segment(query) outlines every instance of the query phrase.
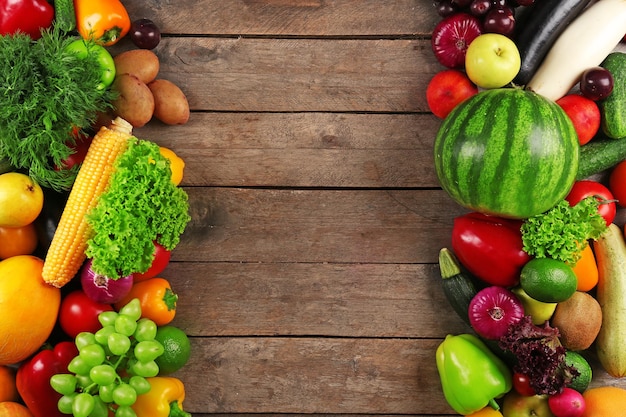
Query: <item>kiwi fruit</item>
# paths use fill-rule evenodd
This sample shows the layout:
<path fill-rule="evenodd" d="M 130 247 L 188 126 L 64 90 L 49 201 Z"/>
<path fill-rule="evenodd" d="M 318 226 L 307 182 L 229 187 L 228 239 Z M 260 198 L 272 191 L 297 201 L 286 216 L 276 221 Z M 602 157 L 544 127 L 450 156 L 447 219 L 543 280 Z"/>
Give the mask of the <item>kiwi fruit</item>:
<path fill-rule="evenodd" d="M 561 343 L 566 349 L 576 351 L 583 350 L 589 348 L 596 338 L 600 330 L 602 322 L 602 311 L 600 305 L 596 299 L 588 293 L 580 291 L 576 291 L 571 297 L 564 301 L 559 303 L 556 308 L 551 320 L 553 326 L 559 328 Z"/>

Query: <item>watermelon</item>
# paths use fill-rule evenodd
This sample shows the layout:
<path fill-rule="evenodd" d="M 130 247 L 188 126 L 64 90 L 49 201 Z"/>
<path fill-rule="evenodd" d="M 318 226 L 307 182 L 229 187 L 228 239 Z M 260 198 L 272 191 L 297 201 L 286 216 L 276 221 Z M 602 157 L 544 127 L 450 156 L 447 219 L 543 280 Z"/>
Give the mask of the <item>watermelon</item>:
<path fill-rule="evenodd" d="M 578 166 L 579 144 L 576 132 L 569 117 L 556 103 L 533 92 L 517 88 L 500 88 L 481 91 L 455 107 L 442 123 L 435 139 L 434 154 L 436 172 L 443 189 L 459 204 L 475 211 L 508 218 L 523 219 L 547 211 L 566 196 L 575 180 Z"/>

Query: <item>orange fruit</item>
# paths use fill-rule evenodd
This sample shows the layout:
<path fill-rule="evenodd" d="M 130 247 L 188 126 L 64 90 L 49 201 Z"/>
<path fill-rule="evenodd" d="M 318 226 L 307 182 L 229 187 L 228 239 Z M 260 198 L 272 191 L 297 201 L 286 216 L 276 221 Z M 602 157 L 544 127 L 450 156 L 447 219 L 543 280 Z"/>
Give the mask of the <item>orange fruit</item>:
<path fill-rule="evenodd" d="M 588 292 L 596 286 L 598 282 L 598 269 L 594 254 L 591 245 L 587 244 L 585 248 L 581 253 L 581 257 L 572 268 L 577 278 L 577 291 Z"/>
<path fill-rule="evenodd" d="M 31 254 L 36 250 L 38 243 L 36 228 L 33 222 L 25 226 L 14 228 L 0 227 L 0 259 L 4 259 L 18 255 L 27 255 Z"/>
<path fill-rule="evenodd" d="M 16 383 L 16 369 L 8 366 L 0 366 L 0 402 L 11 401 L 19 401 L 19 394 L 17 390 Z"/>
<path fill-rule="evenodd" d="M 585 401 L 585 411 L 581 417 L 617 417 L 624 414 L 626 407 L 626 389 L 612 386 L 602 386 L 588 389 L 582 394 Z"/>
<path fill-rule="evenodd" d="M 44 262 L 40 258 L 30 255 L 18 255 L 0 261 L 0 319 L 0 334 L 5 342 L 0 343 L 0 365 L 14 364 L 25 359 L 39 349 L 50 335 L 56 322 L 61 300 L 60 289 L 45 283 L 41 275 Z"/>
<path fill-rule="evenodd" d="M 498 410 L 496 410 L 492 407 L 488 405 L 482 409 L 471 414 L 467 415 L 467 417 L 503 417 L 503 414 Z"/>
<path fill-rule="evenodd" d="M 34 417 L 28 408 L 21 404 L 16 402 L 4 401 L 6 402 L 0 402 L 0 417 Z"/>
<path fill-rule="evenodd" d="M 181 182 L 183 178 L 185 163 L 183 159 L 178 156 L 175 152 L 168 148 L 164 147 L 159 147 L 160 152 L 162 156 L 170 160 L 170 166 L 172 173 L 172 182 L 178 186 Z"/>

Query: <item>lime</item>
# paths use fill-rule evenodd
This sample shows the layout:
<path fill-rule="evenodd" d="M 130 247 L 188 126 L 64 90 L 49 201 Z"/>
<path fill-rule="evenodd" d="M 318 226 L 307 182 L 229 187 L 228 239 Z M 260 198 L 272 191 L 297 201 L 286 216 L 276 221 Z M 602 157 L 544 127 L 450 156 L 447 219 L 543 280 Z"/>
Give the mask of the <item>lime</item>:
<path fill-rule="evenodd" d="M 565 362 L 567 366 L 572 366 L 579 371 L 580 375 L 574 378 L 569 385 L 569 387 L 581 393 L 587 389 L 592 379 L 592 370 L 586 359 L 580 354 L 574 351 L 567 351 L 565 357 Z"/>
<path fill-rule="evenodd" d="M 164 347 L 164 351 L 162 355 L 158 357 L 155 361 L 159 367 L 159 375 L 165 375 L 170 374 L 180 369 L 188 362 L 190 355 L 190 342 L 184 331 L 177 327 L 170 325 L 166 325 L 158 327 L 155 340 L 159 341 Z"/>
<path fill-rule="evenodd" d="M 528 295 L 536 300 L 546 303 L 556 303 L 564 301 L 573 295 L 577 288 L 577 278 L 571 267 L 562 261 L 550 258 L 534 258 L 523 266 L 520 276 L 520 285 Z"/>

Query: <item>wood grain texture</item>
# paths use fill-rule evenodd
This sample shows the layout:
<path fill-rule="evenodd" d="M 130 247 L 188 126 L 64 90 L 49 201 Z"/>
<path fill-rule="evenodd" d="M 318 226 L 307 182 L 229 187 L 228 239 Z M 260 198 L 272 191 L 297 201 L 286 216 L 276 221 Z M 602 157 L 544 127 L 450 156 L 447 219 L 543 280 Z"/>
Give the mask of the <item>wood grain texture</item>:
<path fill-rule="evenodd" d="M 313 0 L 205 0 L 201 1 L 189 0 L 168 1 L 164 0 L 147 0 L 145 1 L 129 1 L 127 6 L 130 16 L 136 18 L 151 16 L 167 34 L 180 34 L 236 36 L 306 36 L 310 37 L 383 36 L 429 35 L 437 21 L 430 2 L 421 0 L 386 1 L 370 0 L 343 0 L 335 1 Z"/>
<path fill-rule="evenodd" d="M 441 247 L 449 246 L 453 217 L 465 212 L 441 190 L 434 170 L 432 146 L 440 121 L 430 113 L 424 95 L 430 78 L 442 68 L 431 53 L 430 34 L 439 19 L 430 1 L 416 0 L 381 1 L 375 0 L 125 0 L 131 18 L 149 17 L 161 27 L 164 38 L 155 50 L 161 62 L 159 77 L 175 82 L 187 95 L 193 114 L 184 126 L 167 126 L 154 120 L 134 134 L 175 150 L 187 162 L 182 186 L 188 193 L 192 219 L 164 274 L 180 298 L 174 324 L 189 333 L 193 347 L 190 363 L 174 375 L 184 381 L 187 393 L 184 408 L 195 416 L 277 417 L 316 416 L 442 417 L 455 415 L 442 395 L 433 355 L 445 334 L 467 332 L 467 326 L 450 310 L 441 288 L 436 257 Z M 592 358 L 595 385 L 611 384 L 626 387 L 626 382 L 608 377 Z M 134 47 L 127 38 L 111 49 L 114 54 Z"/>

